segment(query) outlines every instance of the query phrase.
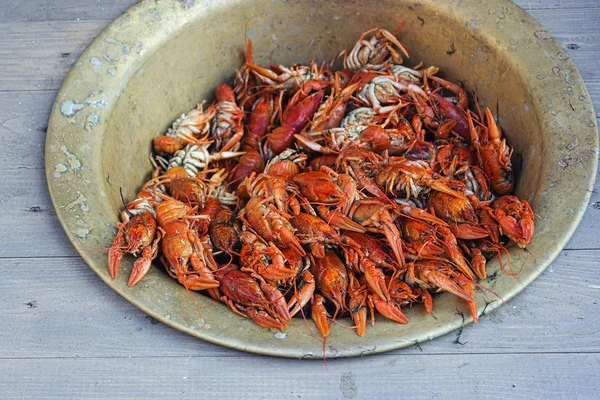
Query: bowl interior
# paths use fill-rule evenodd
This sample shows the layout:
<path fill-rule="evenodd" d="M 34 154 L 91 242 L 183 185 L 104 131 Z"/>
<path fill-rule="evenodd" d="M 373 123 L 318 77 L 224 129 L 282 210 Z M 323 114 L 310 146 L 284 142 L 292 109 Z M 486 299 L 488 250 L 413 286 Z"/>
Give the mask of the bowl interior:
<path fill-rule="evenodd" d="M 408 5 L 393 4 L 396 13 L 382 12 L 392 4 L 384 2 L 369 6 L 369 11 L 357 12 L 356 2 L 344 2 L 330 8 L 308 9 L 304 7 L 275 7 L 283 13 L 270 12 L 268 16 L 258 12 L 256 2 L 243 2 L 238 7 L 207 14 L 186 26 L 147 60 L 122 91 L 110 119 L 102 149 L 104 175 L 110 174 L 112 183 L 122 187 L 126 198 L 132 198 L 151 170 L 148 155 L 152 138 L 163 133 L 178 116 L 205 99 L 208 105 L 214 98 L 214 89 L 222 82 L 232 83 L 236 69 L 243 62 L 244 32 L 247 23 L 247 37 L 253 42 L 253 59 L 263 65 L 309 64 L 312 59 L 319 61 L 333 60 L 341 50 L 351 48 L 363 32 L 374 27 L 385 27 L 392 30 L 401 26 L 396 16 L 403 15 L 404 25 L 399 34 L 400 40 L 410 49 L 412 57 L 406 63 L 412 65 L 421 62 L 441 68 L 440 76 L 462 84 L 497 115 L 509 143 L 514 149 L 514 158 L 518 167 L 516 192 L 519 197 L 530 201 L 535 208 L 541 175 L 537 173 L 548 161 L 541 152 L 547 137 L 541 134 L 541 128 L 525 77 L 513 64 L 509 52 L 502 52 L 489 46 L 486 37 L 477 34 L 475 29 L 448 15 L 440 15 L 435 8 L 419 7 L 417 12 Z M 109 196 L 116 209 L 122 206 L 119 194 L 113 191 Z"/>
<path fill-rule="evenodd" d="M 85 65 L 68 77 L 56 103 L 59 107 L 73 96 L 80 96 L 82 105 L 93 94 L 110 93 L 107 107 L 102 107 L 100 122 L 91 127 L 98 133 L 87 147 L 71 137 L 88 126 L 91 114 L 69 115 L 56 106 L 51 123 L 55 139 L 49 136 L 47 159 L 50 188 L 62 222 L 77 248 L 82 243 L 109 246 L 122 204 L 120 188 L 126 200 L 132 199 L 153 170 L 149 160 L 152 138 L 163 133 L 177 117 L 203 100 L 212 101 L 215 87 L 222 82 L 232 83 L 236 67 L 241 64 L 245 32 L 254 45 L 253 59 L 262 65 L 306 63 L 333 59 L 341 50 L 351 48 L 362 32 L 378 26 L 392 31 L 404 23 L 398 36 L 411 52 L 410 64 L 423 63 L 440 67 L 440 76 L 461 83 L 497 116 L 508 142 L 514 149 L 513 162 L 517 168 L 516 195 L 528 201 L 540 217 L 536 222 L 536 234 L 527 252 L 511 250 L 512 263 L 521 267 L 520 282 L 500 273 L 498 261 L 489 262 L 488 272 L 496 278 L 482 283 L 507 300 L 516 294 L 548 265 L 571 236 L 583 212 L 595 174 L 597 135 L 595 125 L 587 126 L 594 113 L 589 104 L 577 102 L 577 112 L 572 115 L 564 98 L 564 74 L 569 73 L 571 90 L 587 96 L 587 92 L 570 60 L 550 57 L 562 49 L 552 40 L 534 35 L 544 29 L 519 8 L 508 1 L 493 2 L 505 17 L 498 23 L 495 14 L 475 1 L 466 1 L 455 7 L 444 4 L 403 1 L 377 1 L 282 2 L 262 1 L 224 1 L 202 4 L 143 2 L 122 16 L 102 34 L 81 57 Z M 135 288 L 127 288 L 126 281 L 133 259 L 126 256 L 120 277 L 111 282 L 106 270 L 106 256 L 80 251 L 93 269 L 120 294 L 157 318 L 184 331 L 213 342 L 250 351 L 281 356 L 321 356 L 321 343 L 312 337 L 302 319 L 292 323 L 285 338 L 237 316 L 218 303 L 203 308 L 200 318 L 189 295 L 157 266 Z M 411 322 L 404 327 L 381 319 L 360 339 L 351 330 L 335 327 L 328 341 L 327 356 L 357 355 L 388 350 L 439 336 L 470 321 L 466 305 L 446 293 L 436 297 L 435 314 L 426 314 L 420 306 L 406 312 Z M 90 211 L 75 218 L 59 208 L 68 201 L 59 194 L 61 185 L 81 185 Z M 79 177 L 74 170 L 70 181 L 51 173 L 64 153 L 61 140 L 71 143 L 70 151 L 78 154 L 84 165 Z M 478 293 L 480 311 L 488 301 L 487 313 L 501 304 L 492 294 Z M 87 80 L 87 86 L 71 89 L 76 79 Z M 200 305 L 208 304 L 202 295 L 193 296 Z M 102 58 L 104 66 L 89 62 L 94 57 Z M 88 232 L 79 236 L 82 220 Z M 456 314 L 456 309 L 464 311 L 465 319 Z M 577 146 L 568 147 L 576 138 Z"/>

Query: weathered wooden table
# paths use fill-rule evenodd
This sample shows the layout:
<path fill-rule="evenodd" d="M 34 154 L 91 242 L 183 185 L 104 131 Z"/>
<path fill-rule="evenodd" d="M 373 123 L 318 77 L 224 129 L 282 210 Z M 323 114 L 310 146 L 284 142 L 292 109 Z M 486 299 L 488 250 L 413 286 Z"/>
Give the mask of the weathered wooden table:
<path fill-rule="evenodd" d="M 132 0 L 6 0 L 0 8 L 0 243 L 0 398 L 201 398 L 205 397 L 248 398 L 318 397 L 341 398 L 401 397 L 408 398 L 600 398 L 600 320 L 595 313 L 600 307 L 600 240 L 599 235 L 600 197 L 595 191 L 583 222 L 561 255 L 534 283 L 502 309 L 482 318 L 480 323 L 419 346 L 380 355 L 344 360 L 328 360 L 326 369 L 321 361 L 277 359 L 238 352 L 200 341 L 154 321 L 113 292 L 83 262 L 65 236 L 52 207 L 44 175 L 44 144 L 48 116 L 60 83 L 80 53 L 102 28 L 136 1 Z M 538 20 L 562 43 L 581 71 L 600 115 L 600 3 L 596 0 L 523 0 L 517 2 Z"/>

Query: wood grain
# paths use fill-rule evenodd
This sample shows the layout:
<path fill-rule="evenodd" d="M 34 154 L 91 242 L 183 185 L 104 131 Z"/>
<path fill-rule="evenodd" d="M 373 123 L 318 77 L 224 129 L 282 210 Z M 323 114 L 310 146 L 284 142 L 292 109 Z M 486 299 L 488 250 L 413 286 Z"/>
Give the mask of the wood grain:
<path fill-rule="evenodd" d="M 90 1 L 74 0 L 12 0 L 7 4 L 0 8 L 0 21 L 66 21 L 99 20 L 111 21 L 130 7 L 139 2 L 136 0 L 94 0 Z"/>
<path fill-rule="evenodd" d="M 580 354 L 490 355 L 483 357 L 475 355 L 453 356 L 435 355 L 427 356 L 403 354 L 335 361 L 329 360 L 326 369 L 321 361 L 292 361 L 263 357 L 239 358 L 224 358 L 214 357 L 198 359 L 194 357 L 173 358 L 169 357 L 141 358 L 52 359 L 48 360 L 27 359 L 11 360 L 10 369 L 5 363 L 0 376 L 0 387 L 6 387 L 4 399 L 23 399 L 36 398 L 57 399 L 72 398 L 83 399 L 161 399 L 166 398 L 189 399 L 207 398 L 246 399 L 277 399 L 288 398 L 321 399 L 329 398 L 342 399 L 403 398 L 418 399 L 567 398 L 593 399 L 600 395 L 596 381 L 600 368 L 600 354 Z M 565 385 L 565 376 L 568 376 L 569 384 Z"/>
<path fill-rule="evenodd" d="M 131 0 L 13 0 L 0 6 L 0 144 L 0 274 L 0 399 L 194 398 L 330 398 L 349 399 L 374 398 L 568 398 L 600 399 L 600 320 L 596 318 L 600 296 L 598 261 L 600 257 L 600 180 L 596 184 L 589 209 L 570 243 L 553 264 L 531 285 L 504 307 L 481 319 L 480 323 L 418 346 L 377 356 L 344 360 L 328 360 L 326 369 L 321 361 L 295 361 L 256 356 L 216 346 L 191 337 L 155 321 L 117 295 L 91 271 L 69 243 L 55 215 L 46 186 L 43 155 L 47 119 L 59 86 L 82 50 L 109 22 L 137 1 Z M 600 47 L 600 5 L 597 0 L 534 0 L 517 2 L 558 39 L 581 72 L 600 116 L 600 75 L 597 64 Z"/>
<path fill-rule="evenodd" d="M 45 140 L 49 115 L 56 95 L 56 91 L 0 91 L 0 141 L 3 145 L 3 149 L 0 153 L 0 169 L 5 170 L 38 169 L 44 169 L 44 162 Z"/>
<path fill-rule="evenodd" d="M 58 89 L 67 73 L 74 63 L 79 55 L 98 33 L 107 25 L 109 21 L 38 21 L 36 22 L 6 22 L 0 23 L 0 75 L 0 90 L 22 91 L 27 90 L 45 90 Z"/>
<path fill-rule="evenodd" d="M 0 319 L 10 323 L 8 331 L 0 329 L 0 359 L 7 358 L 103 357 L 212 356 L 255 357 L 207 343 L 184 334 L 151 319 L 116 294 L 95 275 L 80 258 L 52 258 L 0 259 L 0 280 L 3 284 L 0 294 Z M 462 332 L 453 332 L 441 338 L 393 353 L 398 354 L 475 354 L 541 352 L 566 353 L 597 352 L 600 347 L 600 319 L 595 317 L 600 301 L 600 277 L 597 273 L 597 260 L 600 256 L 600 251 L 563 251 L 548 270 L 529 287 L 504 307 L 481 319 L 479 324 L 465 327 Z"/>
<path fill-rule="evenodd" d="M 59 222 L 50 199 L 43 169 L 20 169 L 16 170 L 0 170 L 0 213 L 2 217 L 0 223 L 0 257 L 22 257 L 76 256 L 77 253 L 67 238 Z"/>

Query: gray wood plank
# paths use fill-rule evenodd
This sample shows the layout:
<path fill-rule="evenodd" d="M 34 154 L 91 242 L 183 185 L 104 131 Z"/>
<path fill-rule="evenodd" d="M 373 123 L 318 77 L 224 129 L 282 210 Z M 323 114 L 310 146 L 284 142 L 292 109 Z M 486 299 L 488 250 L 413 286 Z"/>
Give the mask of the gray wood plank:
<path fill-rule="evenodd" d="M 215 395 L 226 398 L 398 398 L 600 398 L 600 342 L 597 309 L 600 298 L 600 283 L 596 269 L 600 251 L 565 251 L 541 277 L 505 307 L 481 319 L 481 323 L 424 344 L 385 355 L 347 360 L 329 360 L 325 370 L 321 361 L 296 361 L 254 356 L 205 343 L 147 318 L 144 314 L 118 296 L 95 276 L 79 257 L 58 257 L 75 254 L 52 210 L 44 179 L 43 162 L 44 125 L 57 88 L 80 52 L 107 23 L 135 2 L 131 0 L 98 0 L 90 3 L 79 0 L 16 0 L 0 6 L 0 142 L 4 144 L 0 157 L 0 319 L 0 399 L 52 398 L 201 398 Z M 566 48 L 584 76 L 598 112 L 600 108 L 600 78 L 596 63 L 600 43 L 598 0 L 535 0 L 517 1 L 552 32 Z M 567 248 L 600 248 L 598 236 L 600 203 L 598 181 L 589 211 Z"/>
<path fill-rule="evenodd" d="M 44 157 L 46 132 L 50 113 L 56 94 L 55 90 L 48 91 L 32 91 L 0 92 L 0 143 L 3 143 L 3 149 L 0 153 L 0 169 L 44 169 Z"/>
<path fill-rule="evenodd" d="M 600 372 L 600 354 L 538 355 L 497 355 L 493 356 L 463 355 L 438 355 L 430 356 L 398 355 L 363 358 L 339 361 L 330 360 L 325 369 L 321 361 L 292 361 L 263 357 L 241 358 L 204 358 L 200 360 L 193 357 L 176 358 L 164 357 L 151 358 L 19 360 L 4 361 L 0 365 L 0 391 L 5 399 L 45 398 L 50 399 L 104 399 L 108 398 L 131 399 L 160 399 L 167 398 L 192 399 L 213 397 L 239 399 L 325 398 L 348 399 L 399 398 L 422 399 L 487 399 L 514 398 L 593 399 L 600 395 L 599 383 L 597 377 Z"/>
<path fill-rule="evenodd" d="M 76 256 L 77 253 L 66 236 L 54 211 L 47 188 L 44 169 L 17 169 L 15 170 L 1 170 L 0 175 L 0 213 L 2 217 L 0 221 L 0 257 L 65 256 Z"/>
<path fill-rule="evenodd" d="M 63 21 L 86 20 L 112 20 L 139 1 L 135 0 L 98 0 L 93 6 L 88 2 L 77 0 L 12 0 L 0 8 L 0 21 L 39 21 L 58 20 Z M 598 6 L 598 2 L 594 0 L 580 0 L 576 2 L 563 0 L 516 0 L 518 5 L 526 10 L 552 9 L 592 8 Z"/>
<path fill-rule="evenodd" d="M 136 0 L 98 0 L 93 2 L 89 1 L 75 0 L 12 0 L 0 8 L 0 21 L 39 21 L 58 20 L 62 21 L 97 20 L 113 20 L 128 8 L 139 2 Z"/>
<path fill-rule="evenodd" d="M 195 356 L 255 357 L 207 343 L 177 331 L 151 319 L 111 290 L 78 258 L 35 258 L 31 259 L 0 259 L 0 318 L 7 329 L 0 329 L 0 358 L 112 357 Z M 600 301 L 600 277 L 597 273 L 597 261 L 600 257 L 600 251 L 563 251 L 556 261 L 533 284 L 502 308 L 482 318 L 479 324 L 465 327 L 462 332 L 454 332 L 429 342 L 392 353 L 401 355 L 416 354 L 477 354 L 537 352 L 568 353 L 596 352 L 600 351 L 600 319 L 595 317 Z"/>
<path fill-rule="evenodd" d="M 567 10 L 585 8 L 594 8 L 599 6 L 597 0 L 578 0 L 574 1 L 564 0 L 512 0 L 522 8 L 528 11 L 533 10 L 543 9 L 558 10 L 565 9 Z M 567 13 L 570 11 L 566 11 Z"/>
<path fill-rule="evenodd" d="M 107 25 L 110 21 L 42 21 L 40 22 L 6 22 L 0 23 L 0 75 L 0 90 L 39 90 L 58 89 L 67 73 L 74 63 L 79 55 L 98 33 Z"/>

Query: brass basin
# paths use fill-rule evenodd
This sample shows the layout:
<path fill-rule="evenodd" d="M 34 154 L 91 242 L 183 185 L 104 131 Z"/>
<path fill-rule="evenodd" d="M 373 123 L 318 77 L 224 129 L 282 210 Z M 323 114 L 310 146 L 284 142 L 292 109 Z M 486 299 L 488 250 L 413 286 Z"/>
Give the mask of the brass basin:
<path fill-rule="evenodd" d="M 107 252 L 89 251 L 110 246 L 122 204 L 118 190 L 122 187 L 125 198 L 131 200 L 152 169 L 148 157 L 152 137 L 163 133 L 172 121 L 204 99 L 212 100 L 213 90 L 220 82 L 232 80 L 244 43 L 244 29 L 254 42 L 255 60 L 261 63 L 289 64 L 330 58 L 356 41 L 360 33 L 375 26 L 395 30 L 401 17 L 405 23 L 399 37 L 414 54 L 413 59 L 441 67 L 442 76 L 462 83 L 497 114 L 511 146 L 515 147 L 514 162 L 518 168 L 516 194 L 530 202 L 537 216 L 535 237 L 526 251 L 511 249 L 512 265 L 523 268 L 518 281 L 500 272 L 498 261 L 490 262 L 488 272 L 495 279 L 482 282 L 506 301 L 522 290 L 548 266 L 572 235 L 584 213 L 596 175 L 598 144 L 596 121 L 589 94 L 574 64 L 547 31 L 519 7 L 507 0 L 446 2 L 397 0 L 367 1 L 292 1 L 188 0 L 184 1 L 142 1 L 115 20 L 85 50 L 65 80 L 55 101 L 49 125 L 46 149 L 46 168 L 51 195 L 59 218 L 69 238 L 92 269 L 119 294 L 151 316 L 179 330 L 214 343 L 250 352 L 287 357 L 322 357 L 322 344 L 311 335 L 302 319 L 294 321 L 284 334 L 264 329 L 196 293 L 192 295 L 201 306 L 201 319 L 188 293 L 159 267 L 153 267 L 147 277 L 133 289 L 125 285 L 133 259 L 126 256 L 120 276 L 115 282 L 107 275 Z M 334 326 L 325 352 L 328 357 L 354 356 L 388 351 L 437 337 L 471 322 L 465 303 L 445 293 L 435 298 L 435 314 L 426 314 L 420 306 L 406 311 L 410 324 L 403 326 L 379 318 L 361 339 L 352 330 Z M 495 296 L 478 292 L 479 311 L 490 312 L 502 304 Z M 462 309 L 465 319 L 456 313 Z"/>

